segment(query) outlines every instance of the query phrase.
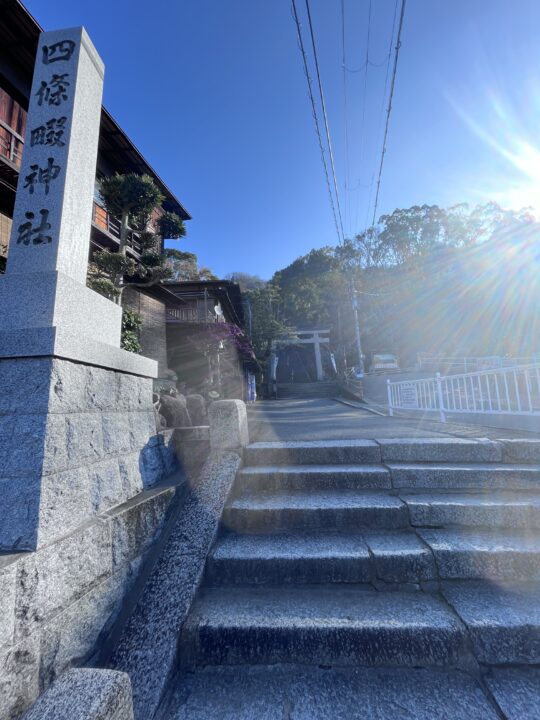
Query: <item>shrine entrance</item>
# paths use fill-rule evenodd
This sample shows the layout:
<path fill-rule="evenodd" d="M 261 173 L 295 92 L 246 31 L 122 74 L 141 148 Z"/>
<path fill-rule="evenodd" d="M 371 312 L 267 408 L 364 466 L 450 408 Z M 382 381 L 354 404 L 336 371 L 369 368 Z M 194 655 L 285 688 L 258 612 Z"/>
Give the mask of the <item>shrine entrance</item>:
<path fill-rule="evenodd" d="M 337 374 L 334 357 L 330 349 L 330 329 L 318 329 L 314 330 L 299 330 L 289 337 L 282 338 L 274 342 L 271 355 L 269 379 L 273 387 L 277 383 L 303 383 L 322 382 L 335 379 Z"/>

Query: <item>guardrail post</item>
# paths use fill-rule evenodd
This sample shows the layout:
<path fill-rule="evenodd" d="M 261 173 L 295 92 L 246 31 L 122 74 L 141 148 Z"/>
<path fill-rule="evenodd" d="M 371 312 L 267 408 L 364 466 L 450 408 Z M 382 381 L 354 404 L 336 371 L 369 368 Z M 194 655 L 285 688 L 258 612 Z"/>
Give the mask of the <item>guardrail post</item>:
<path fill-rule="evenodd" d="M 437 372 L 436 375 L 437 392 L 439 405 L 440 418 L 441 422 L 446 423 L 446 416 L 444 410 L 444 406 L 442 386 L 441 376 L 439 372 Z"/>
<path fill-rule="evenodd" d="M 390 380 L 387 379 L 387 395 L 388 399 L 389 415 L 393 416 L 392 395 L 391 396 Z"/>

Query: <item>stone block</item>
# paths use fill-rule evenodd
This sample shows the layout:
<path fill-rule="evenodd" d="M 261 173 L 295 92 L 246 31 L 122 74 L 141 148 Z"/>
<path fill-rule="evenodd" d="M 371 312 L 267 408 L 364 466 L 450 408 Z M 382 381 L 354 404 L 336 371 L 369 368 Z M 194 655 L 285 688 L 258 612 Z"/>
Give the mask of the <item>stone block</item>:
<path fill-rule="evenodd" d="M 153 409 L 152 396 L 152 381 L 150 378 L 142 377 L 125 373 L 117 373 L 117 395 L 115 405 L 118 410 L 137 411 L 149 411 Z"/>
<path fill-rule="evenodd" d="M 131 413 L 126 412 L 106 412 L 101 415 L 103 442 L 103 450 L 105 454 L 120 454 L 130 452 L 132 448 L 131 437 L 132 428 L 130 422 Z"/>
<path fill-rule="evenodd" d="M 66 360 L 89 364 L 94 366 L 149 378 L 157 377 L 157 363 L 150 359 L 93 339 L 85 335 L 60 327 L 37 327 L 28 329 L 14 330 L 0 330 L 0 345 L 2 357 L 9 358 L 55 356 Z"/>
<path fill-rule="evenodd" d="M 244 460 L 246 465 L 320 465 L 329 464 L 333 465 L 374 464 L 381 462 L 381 450 L 378 444 L 371 440 L 359 439 L 361 440 L 339 440 L 272 442 L 258 442 L 250 444 L 244 451 Z"/>
<path fill-rule="evenodd" d="M 496 580 L 540 580 L 540 539 L 526 531 L 519 533 L 508 531 L 439 529 L 435 530 L 423 529 L 417 532 L 432 550 L 441 578 L 454 579 L 482 578 Z"/>
<path fill-rule="evenodd" d="M 121 308 L 102 296 L 58 270 L 12 273 L 8 271 L 0 280 L 0 306 L 10 310 L 3 318 L 3 331 L 41 328 L 60 327 L 72 333 L 80 333 L 92 340 L 115 347 L 120 346 L 121 318 Z M 35 297 L 41 298 L 39 304 L 34 301 Z M 16 252 L 20 249 L 16 246 L 12 249 Z"/>
<path fill-rule="evenodd" d="M 111 528 L 109 524 L 100 520 L 96 520 L 85 527 L 25 558 L 19 563 L 18 580 L 18 594 L 16 602 L 16 622 L 15 635 L 16 639 L 32 633 L 37 625 L 65 609 L 112 572 Z"/>
<path fill-rule="evenodd" d="M 89 490 L 92 507 L 92 514 L 98 514 L 125 501 L 130 495 L 125 494 L 123 482 L 117 458 L 110 458 L 91 465 L 86 469 L 88 477 Z"/>
<path fill-rule="evenodd" d="M 12 720 L 19 717 L 36 699 L 39 693 L 39 645 L 36 637 L 24 639 L 14 646 L 0 651 L 0 720 Z"/>
<path fill-rule="evenodd" d="M 504 460 L 508 462 L 540 463 L 540 440 L 528 439 L 505 439 L 500 441 L 503 446 Z"/>
<path fill-rule="evenodd" d="M 473 645 L 475 655 L 479 662 L 491 665 L 518 664 L 540 664 L 540 587 L 536 584 L 515 582 L 506 586 L 500 583 L 465 581 L 455 581 L 443 583 L 443 594 L 467 627 L 468 633 Z"/>
<path fill-rule="evenodd" d="M 65 416 L 66 432 L 67 459 L 70 467 L 75 467 L 95 462 L 102 458 L 104 454 L 103 447 L 103 435 L 101 418 L 99 414 L 95 413 L 84 413 L 80 414 L 70 414 Z"/>
<path fill-rule="evenodd" d="M 271 720 L 282 718 L 289 720 L 406 720 L 496 720 L 499 716 L 474 679 L 462 672 L 441 672 L 420 669 L 356 668 L 264 666 L 229 666 L 197 668 L 182 673 L 173 690 L 167 716 L 170 720 Z M 537 715 L 521 713 L 510 720 L 537 720 Z"/>
<path fill-rule="evenodd" d="M 14 635 L 15 605 L 17 581 L 17 567 L 18 561 L 21 557 L 21 554 L 11 554 L 4 556 L 0 555 L 0 648 L 13 644 Z"/>
<path fill-rule="evenodd" d="M 52 358 L 22 358 L 18 359 L 0 359 L 0 415 L 5 414 L 14 416 L 32 414 L 42 414 L 47 412 L 49 400 L 48 393 L 51 380 L 51 371 L 53 364 Z"/>
<path fill-rule="evenodd" d="M 0 416 L 0 459 L 1 477 L 21 477 L 38 476 L 43 468 L 44 454 L 44 439 L 48 439 L 47 432 L 48 417 L 44 414 L 34 415 L 6 415 Z M 50 448 L 53 453 L 50 464 L 53 465 L 56 454 L 54 446 L 54 442 L 51 437 Z M 62 450 L 58 450 L 59 454 L 62 457 Z M 51 425 L 54 430 L 54 421 Z"/>
<path fill-rule="evenodd" d="M 220 400 L 212 403 L 209 408 L 210 442 L 212 450 L 217 452 L 235 450 L 240 450 L 249 444 L 249 437 L 246 407 L 242 400 Z"/>
<path fill-rule="evenodd" d="M 437 577 L 437 572 L 432 554 L 427 546 L 413 533 L 391 533 L 371 534 L 364 536 L 372 555 L 377 578 L 389 582 L 417 582 L 430 580 Z"/>
<path fill-rule="evenodd" d="M 142 491 L 144 486 L 143 482 L 142 471 L 139 452 L 135 452 L 118 458 L 118 463 L 124 498 L 130 498 L 135 496 L 138 492 Z"/>
<path fill-rule="evenodd" d="M 0 495 L 2 499 L 0 506 L 0 550 L 11 551 L 32 549 L 36 547 L 39 519 L 39 510 L 40 496 L 36 491 L 36 483 L 30 479 L 26 480 L 18 477 L 0 478 Z"/>
<path fill-rule="evenodd" d="M 40 633 L 40 686 L 45 688 L 67 669 L 75 664 L 80 665 L 87 662 L 95 653 L 101 638 L 106 636 L 122 607 L 123 598 L 129 591 L 136 579 L 143 560 L 138 560 L 120 569 L 110 577 L 95 587 L 42 627 Z"/>
<path fill-rule="evenodd" d="M 502 449 L 499 443 L 483 438 L 473 439 L 435 437 L 433 438 L 414 438 L 378 439 L 377 441 L 381 448 L 383 462 L 400 462 L 409 463 L 432 462 L 502 462 Z"/>
<path fill-rule="evenodd" d="M 110 670 L 94 669 L 72 669 L 63 674 L 38 700 L 30 711 L 25 715 L 24 720 L 133 720 L 133 711 L 130 679 L 127 674 Z"/>
<path fill-rule="evenodd" d="M 129 426 L 130 424 L 129 434 L 131 450 L 137 450 L 152 445 L 156 445 L 160 442 L 156 427 L 155 418 L 153 411 L 141 411 L 139 412 L 133 412 L 129 413 Z"/>
<path fill-rule="evenodd" d="M 495 669 L 486 679 L 487 684 L 507 720 L 538 720 L 540 716 L 540 668 L 509 668 L 507 669 Z"/>
<path fill-rule="evenodd" d="M 137 497 L 108 512 L 106 516 L 111 524 L 112 550 L 113 566 L 117 567 L 126 564 L 146 551 L 163 526 L 170 503 L 174 495 L 174 487 L 166 487 L 140 493 Z"/>

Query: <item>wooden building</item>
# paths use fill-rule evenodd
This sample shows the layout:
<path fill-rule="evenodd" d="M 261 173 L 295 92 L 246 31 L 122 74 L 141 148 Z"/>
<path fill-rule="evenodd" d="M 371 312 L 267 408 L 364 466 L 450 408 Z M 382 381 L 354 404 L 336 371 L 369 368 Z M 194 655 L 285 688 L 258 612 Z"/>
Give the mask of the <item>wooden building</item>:
<path fill-rule="evenodd" d="M 0 271 L 6 258 L 20 165 L 23 153 L 27 111 L 39 34 L 43 30 L 19 0 L 0 0 Z M 107 213 L 100 199 L 98 184 L 99 177 L 111 175 L 115 172 L 147 174 L 152 177 L 164 196 L 163 210 L 175 212 L 184 220 L 191 219 L 188 212 L 142 155 L 106 109 L 102 109 L 97 165 L 96 190 L 94 201 L 91 232 L 91 248 L 115 250 L 119 242 L 119 221 Z M 129 253 L 138 256 L 137 233 L 131 232 Z"/>
<path fill-rule="evenodd" d="M 259 370 L 251 345 L 244 328 L 244 316 L 241 292 L 238 284 L 230 281 L 218 280 L 164 283 L 163 288 L 176 298 L 166 301 L 166 326 L 168 367 L 177 375 L 179 391 L 189 393 L 216 393 L 221 397 L 247 400 L 248 377 Z"/>

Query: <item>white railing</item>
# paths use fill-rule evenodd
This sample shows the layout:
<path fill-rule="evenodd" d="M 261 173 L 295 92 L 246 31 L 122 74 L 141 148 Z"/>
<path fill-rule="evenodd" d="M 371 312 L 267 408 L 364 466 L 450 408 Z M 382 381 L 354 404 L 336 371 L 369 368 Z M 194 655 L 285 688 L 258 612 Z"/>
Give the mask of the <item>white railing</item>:
<path fill-rule="evenodd" d="M 395 382 L 387 381 L 388 402 L 390 416 L 396 410 L 439 411 L 441 421 L 445 422 L 447 413 L 507 414 L 514 415 L 540 415 L 540 362 L 535 364 L 453 375 L 442 377 L 439 373 L 433 378 Z"/>
<path fill-rule="evenodd" d="M 540 353 L 535 353 L 526 357 L 479 356 L 447 356 L 425 353 L 417 353 L 417 366 L 420 371 L 427 370 L 435 371 L 439 370 L 448 373 L 455 373 L 459 372 L 466 373 L 523 365 L 536 364 L 540 362 Z"/>

